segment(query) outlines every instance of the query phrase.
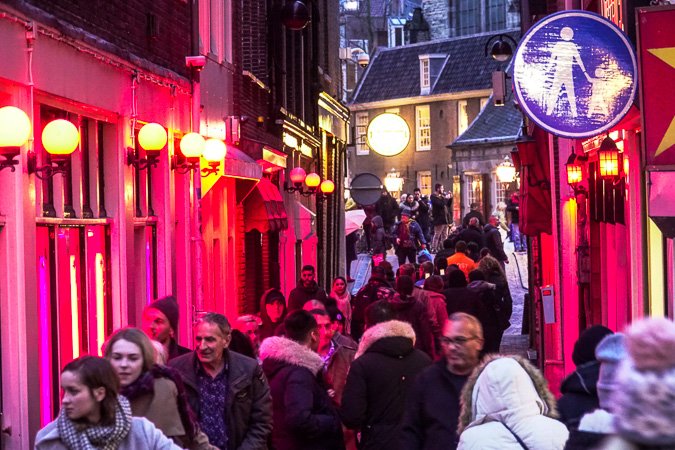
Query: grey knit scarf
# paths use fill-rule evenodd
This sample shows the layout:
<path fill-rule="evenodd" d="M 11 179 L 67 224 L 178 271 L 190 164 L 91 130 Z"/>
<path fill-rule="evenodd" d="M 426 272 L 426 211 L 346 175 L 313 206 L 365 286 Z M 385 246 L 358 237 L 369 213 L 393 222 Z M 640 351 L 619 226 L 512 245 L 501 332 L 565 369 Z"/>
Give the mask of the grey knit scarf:
<path fill-rule="evenodd" d="M 128 434 L 131 427 L 132 416 L 129 402 L 124 396 L 118 396 L 118 407 L 115 413 L 115 417 L 114 424 L 108 426 L 96 425 L 89 426 L 79 431 L 73 423 L 62 411 L 58 418 L 58 429 L 62 442 L 71 450 L 91 450 L 95 449 L 108 450 L 116 450 Z"/>

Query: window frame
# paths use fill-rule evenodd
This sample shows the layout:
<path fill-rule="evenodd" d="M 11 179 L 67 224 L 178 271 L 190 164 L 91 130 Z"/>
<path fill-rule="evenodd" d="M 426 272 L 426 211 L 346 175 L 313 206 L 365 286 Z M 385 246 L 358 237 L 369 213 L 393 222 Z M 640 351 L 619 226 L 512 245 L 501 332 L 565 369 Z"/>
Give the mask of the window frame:
<path fill-rule="evenodd" d="M 416 151 L 431 151 L 431 120 L 430 105 L 419 105 L 415 106 L 415 123 L 416 145 Z M 426 111 L 426 116 L 427 122 L 425 125 L 421 120 L 422 118 L 420 114 L 422 111 Z"/>
<path fill-rule="evenodd" d="M 468 114 L 468 100 L 457 100 L 457 136 L 460 136 L 463 132 L 467 130 L 470 124 Z"/>
<path fill-rule="evenodd" d="M 356 154 L 358 156 L 364 156 L 369 155 L 370 149 L 367 143 L 367 129 L 369 121 L 369 116 L 368 112 L 356 112 L 355 115 L 355 120 L 354 131 Z"/>

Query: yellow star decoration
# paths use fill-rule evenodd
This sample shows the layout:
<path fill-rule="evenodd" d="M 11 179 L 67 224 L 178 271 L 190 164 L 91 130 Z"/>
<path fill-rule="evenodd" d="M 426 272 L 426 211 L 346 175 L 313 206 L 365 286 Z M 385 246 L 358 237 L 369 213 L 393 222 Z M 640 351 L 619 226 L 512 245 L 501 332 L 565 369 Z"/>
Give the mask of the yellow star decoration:
<path fill-rule="evenodd" d="M 675 144 L 675 116 L 674 116 L 655 153 L 655 157 L 659 155 Z M 649 52 L 675 69 L 675 47 L 670 47 L 668 48 L 648 49 Z"/>

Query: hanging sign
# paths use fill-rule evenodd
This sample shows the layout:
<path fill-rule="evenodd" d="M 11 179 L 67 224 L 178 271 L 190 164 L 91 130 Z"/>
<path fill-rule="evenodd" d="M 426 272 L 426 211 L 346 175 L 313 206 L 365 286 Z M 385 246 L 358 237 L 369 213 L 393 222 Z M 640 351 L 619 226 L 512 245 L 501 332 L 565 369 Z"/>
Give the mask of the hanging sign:
<path fill-rule="evenodd" d="M 675 6 L 639 8 L 637 14 L 641 85 L 641 105 L 646 161 L 647 165 L 675 165 L 675 92 L 672 87 L 672 82 L 675 78 Z"/>
<path fill-rule="evenodd" d="M 367 143 L 370 148 L 377 153 L 383 156 L 395 156 L 402 152 L 407 146 L 410 140 L 410 128 L 404 119 L 397 114 L 391 113 L 383 113 L 375 117 L 369 124 L 367 130 Z"/>
<path fill-rule="evenodd" d="M 573 139 L 593 136 L 607 131 L 621 120 L 633 104 L 637 87 L 637 64 L 635 54 L 628 39 L 618 27 L 600 15 L 584 11 L 568 10 L 548 16 L 534 25 L 521 40 L 514 59 L 514 88 L 519 104 L 530 119 L 552 134 Z"/>

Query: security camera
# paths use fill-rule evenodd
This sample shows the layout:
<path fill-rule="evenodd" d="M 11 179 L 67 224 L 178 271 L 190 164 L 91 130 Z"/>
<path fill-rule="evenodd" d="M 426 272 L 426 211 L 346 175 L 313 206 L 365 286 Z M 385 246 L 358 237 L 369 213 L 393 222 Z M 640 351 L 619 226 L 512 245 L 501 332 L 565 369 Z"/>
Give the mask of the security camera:
<path fill-rule="evenodd" d="M 370 56 L 366 53 L 364 52 L 360 52 L 357 56 L 357 62 L 360 66 L 366 68 L 369 64 L 370 60 Z"/>
<path fill-rule="evenodd" d="M 203 68 L 205 66 L 206 62 L 206 57 L 204 56 L 187 56 L 185 59 L 186 66 L 192 68 L 199 70 Z"/>

